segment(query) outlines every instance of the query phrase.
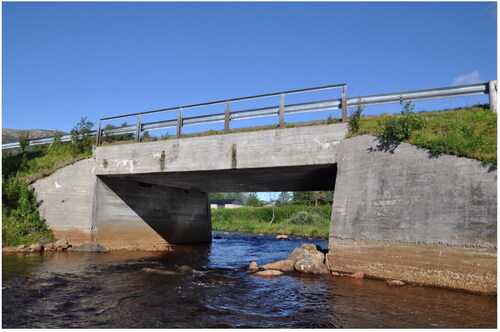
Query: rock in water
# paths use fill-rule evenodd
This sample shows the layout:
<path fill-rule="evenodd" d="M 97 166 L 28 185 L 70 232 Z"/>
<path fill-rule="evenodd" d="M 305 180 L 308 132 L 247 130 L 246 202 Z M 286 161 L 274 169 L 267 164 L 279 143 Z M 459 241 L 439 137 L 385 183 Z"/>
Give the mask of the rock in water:
<path fill-rule="evenodd" d="M 44 248 L 41 244 L 35 243 L 37 244 L 32 244 L 29 249 L 32 251 L 37 252 L 42 252 Z"/>
<path fill-rule="evenodd" d="M 263 266 L 264 271 L 265 270 L 276 270 L 286 272 L 290 272 L 295 270 L 294 266 L 295 262 L 291 260 L 283 260 L 276 262 L 267 264 Z"/>
<path fill-rule="evenodd" d="M 192 271 L 192 268 L 190 266 L 186 265 L 182 265 L 178 268 L 183 272 L 188 272 Z"/>
<path fill-rule="evenodd" d="M 168 275 L 175 275 L 180 273 L 178 272 L 166 270 L 164 270 L 153 268 L 143 268 L 142 270 L 146 272 L 153 273 Z"/>
<path fill-rule="evenodd" d="M 64 247 L 69 248 L 67 247 L 69 244 L 66 238 L 62 238 L 60 239 L 54 243 L 54 245 L 56 248 L 60 248 Z"/>
<path fill-rule="evenodd" d="M 99 244 L 88 241 L 85 242 L 79 246 L 73 247 L 68 249 L 68 250 L 73 251 L 94 252 L 109 252 L 109 250 Z"/>
<path fill-rule="evenodd" d="M 305 258 L 296 262 L 294 266 L 295 270 L 302 273 L 309 274 L 328 274 L 328 271 L 325 265 L 317 260 L 313 258 Z"/>
<path fill-rule="evenodd" d="M 359 271 L 354 273 L 350 276 L 350 277 L 354 279 L 363 279 L 364 277 L 364 273 Z"/>
<path fill-rule="evenodd" d="M 283 272 L 275 270 L 266 270 L 264 271 L 260 271 L 253 274 L 252 275 L 263 277 L 275 277 L 280 276 L 284 273 Z"/>
<path fill-rule="evenodd" d="M 259 270 L 258 266 L 256 262 L 251 262 L 248 268 L 249 271 L 254 272 L 258 271 Z"/>
<path fill-rule="evenodd" d="M 304 244 L 299 248 L 295 248 L 289 256 L 288 259 L 297 262 L 303 259 L 313 259 L 317 261 L 322 264 L 324 263 L 325 255 L 321 252 L 316 249 L 316 245 L 312 244 Z"/>
<path fill-rule="evenodd" d="M 276 239 L 280 240 L 289 241 L 289 237 L 286 235 L 278 235 L 277 234 Z"/>
<path fill-rule="evenodd" d="M 394 286 L 398 287 L 406 285 L 405 284 L 405 283 L 399 280 L 394 280 L 388 279 L 386 282 L 387 285 L 390 286 Z"/>
<path fill-rule="evenodd" d="M 330 273 L 332 274 L 330 275 L 338 277 L 340 276 L 340 273 L 334 271 Z"/>

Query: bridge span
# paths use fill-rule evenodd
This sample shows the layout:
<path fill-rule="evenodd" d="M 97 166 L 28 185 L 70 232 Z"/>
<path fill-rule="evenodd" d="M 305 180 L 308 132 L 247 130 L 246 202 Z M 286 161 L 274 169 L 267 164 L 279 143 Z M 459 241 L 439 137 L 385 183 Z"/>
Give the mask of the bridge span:
<path fill-rule="evenodd" d="M 208 242 L 212 239 L 208 192 L 335 190 L 327 262 L 331 270 L 354 272 L 360 270 L 373 277 L 399 279 L 410 282 L 489 293 L 496 292 L 496 261 L 497 213 L 496 170 L 484 166 L 478 161 L 449 155 L 433 156 L 426 150 L 404 143 L 387 146 L 371 135 L 346 139 L 347 125 L 339 124 L 269 130 L 96 147 L 92 158 L 74 163 L 33 184 L 41 202 L 40 212 L 57 236 L 69 236 L 72 241 L 93 240 L 112 249 L 161 249 L 173 244 Z"/>

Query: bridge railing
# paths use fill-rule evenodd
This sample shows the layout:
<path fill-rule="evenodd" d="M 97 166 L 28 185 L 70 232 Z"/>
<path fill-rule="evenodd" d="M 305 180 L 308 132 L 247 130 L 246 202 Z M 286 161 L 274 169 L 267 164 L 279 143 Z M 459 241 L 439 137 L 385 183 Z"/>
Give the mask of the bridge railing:
<path fill-rule="evenodd" d="M 135 133 L 136 141 L 140 143 L 141 132 L 150 130 L 176 128 L 176 138 L 182 137 L 182 130 L 184 126 L 224 122 L 224 133 L 230 133 L 230 121 L 272 116 L 278 115 L 279 119 L 279 127 L 284 129 L 285 123 L 285 114 L 328 110 L 337 109 L 342 109 L 342 121 L 347 123 L 347 83 L 295 90 L 244 97 L 205 103 L 170 108 L 111 117 L 104 118 L 100 119 L 96 133 L 96 146 L 100 145 L 103 132 L 108 136 Z M 338 89 L 342 88 L 342 97 L 337 100 L 331 100 L 285 105 L 285 97 L 289 95 L 303 93 L 326 90 Z M 268 107 L 231 111 L 231 105 L 236 102 L 246 101 L 271 97 L 280 96 L 280 101 L 278 105 Z M 189 109 L 219 105 L 224 106 L 224 112 L 212 114 L 189 116 L 183 116 L 184 112 Z M 142 123 L 143 116 L 153 114 L 164 113 L 166 112 L 177 112 L 177 119 Z M 109 128 L 103 127 L 103 122 L 111 120 L 124 119 L 122 118 L 137 117 L 137 123 L 133 125 L 127 125 L 117 128 Z"/>
<path fill-rule="evenodd" d="M 100 119 L 97 130 L 90 132 L 90 136 L 96 136 L 96 146 L 100 146 L 103 132 L 108 136 L 135 133 L 136 141 L 140 142 L 141 132 L 157 129 L 177 128 L 176 138 L 180 138 L 182 134 L 182 128 L 189 125 L 224 122 L 224 133 L 228 133 L 230 129 L 230 121 L 279 115 L 279 127 L 284 129 L 285 121 L 285 115 L 299 113 L 324 111 L 342 109 L 342 121 L 347 123 L 347 108 L 355 106 L 361 101 L 364 106 L 399 103 L 401 99 L 415 101 L 457 97 L 475 95 L 490 94 L 490 107 L 496 112 L 497 80 L 483 83 L 422 90 L 418 90 L 347 98 L 347 84 L 339 84 L 306 89 L 288 91 L 254 96 L 219 101 L 130 114 L 104 118 Z M 342 88 L 342 98 L 285 105 L 285 96 L 293 94 L 331 89 Z M 248 100 L 270 97 L 279 95 L 280 99 L 279 105 L 268 107 L 231 111 L 231 103 Z M 183 111 L 192 108 L 225 104 L 225 109 L 223 113 L 183 117 Z M 163 112 L 177 112 L 177 119 L 163 121 L 141 122 L 144 115 Z M 103 122 L 122 118 L 136 117 L 137 123 L 116 128 L 103 128 Z M 30 140 L 30 145 L 48 144 L 53 142 L 53 136 Z M 19 142 L 2 144 L 2 149 L 19 148 Z M 71 141 L 70 135 L 61 136 L 61 141 Z"/>

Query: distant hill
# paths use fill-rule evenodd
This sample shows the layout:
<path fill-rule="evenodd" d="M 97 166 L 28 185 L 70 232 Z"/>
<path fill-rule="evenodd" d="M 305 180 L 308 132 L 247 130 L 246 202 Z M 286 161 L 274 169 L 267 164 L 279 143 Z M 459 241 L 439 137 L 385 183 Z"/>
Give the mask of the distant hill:
<path fill-rule="evenodd" d="M 2 142 L 3 144 L 7 143 L 18 142 L 18 140 L 21 135 L 26 135 L 27 131 L 29 134 L 29 138 L 31 139 L 54 136 L 57 131 L 53 130 L 33 129 L 22 129 L 20 130 L 16 129 L 12 129 L 2 128 Z M 60 132 L 64 135 L 68 135 L 64 132 Z"/>

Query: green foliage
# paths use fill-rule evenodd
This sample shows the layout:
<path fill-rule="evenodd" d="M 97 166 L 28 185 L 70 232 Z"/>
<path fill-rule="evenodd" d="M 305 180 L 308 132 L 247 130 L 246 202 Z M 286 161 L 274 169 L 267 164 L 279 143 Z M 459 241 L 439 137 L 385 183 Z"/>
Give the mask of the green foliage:
<path fill-rule="evenodd" d="M 414 105 L 411 101 L 404 103 L 402 97 L 400 102 L 403 106 L 403 110 L 401 112 L 401 116 L 397 117 L 390 116 L 386 118 L 382 126 L 380 134 L 385 141 L 403 141 L 409 139 L 412 133 L 425 127 L 427 123 L 425 118 L 422 115 L 414 113 Z"/>
<path fill-rule="evenodd" d="M 289 204 L 292 200 L 292 194 L 289 192 L 281 192 L 278 197 L 275 204 L 277 205 L 275 206 L 281 206 Z"/>
<path fill-rule="evenodd" d="M 19 136 L 18 140 L 21 151 L 24 153 L 29 145 L 29 135 L 27 131 L 25 135 L 23 135 Z"/>
<path fill-rule="evenodd" d="M 248 206 L 255 207 L 260 207 L 264 205 L 264 201 L 263 203 L 258 197 L 256 193 L 250 193 L 247 199 L 246 205 Z"/>
<path fill-rule="evenodd" d="M 417 146 L 430 149 L 432 154 L 446 153 L 476 159 L 481 161 L 486 165 L 497 166 L 497 114 L 490 110 L 487 106 L 481 105 L 472 107 L 441 111 L 423 112 L 418 114 L 425 118 L 426 125 L 422 128 L 414 131 L 412 135 L 404 141 Z M 366 116 L 361 119 L 362 124 L 360 130 L 356 135 L 368 134 L 373 135 L 379 135 L 381 126 L 386 122 L 386 119 L 392 117 L 385 114 L 378 116 Z"/>
<path fill-rule="evenodd" d="M 90 131 L 93 126 L 93 122 L 87 121 L 87 117 L 82 117 L 80 121 L 74 126 L 70 133 L 71 137 L 73 153 L 75 156 L 79 154 L 86 153 L 91 153 L 92 149 L 92 140 L 90 136 Z"/>
<path fill-rule="evenodd" d="M 310 225 L 319 222 L 322 218 L 318 213 L 310 211 L 299 211 L 293 215 L 290 219 L 290 223 L 301 225 Z"/>
<path fill-rule="evenodd" d="M 56 131 L 54 134 L 54 140 L 52 144 L 51 143 L 51 147 L 57 147 L 61 145 L 62 144 L 61 139 L 63 135 L 62 132 Z"/>
<path fill-rule="evenodd" d="M 273 211 L 273 207 L 256 207 L 254 208 L 246 207 L 234 209 L 216 209 L 212 210 L 212 225 L 214 229 L 219 230 L 235 231 L 257 233 L 268 233 L 272 234 L 281 233 L 296 235 L 328 237 L 331 210 L 331 206 L 317 206 L 311 207 L 307 206 L 287 205 L 288 206 L 274 207 L 275 218 L 271 226 L 268 222 L 272 219 Z M 305 210 L 307 217 L 303 216 Z M 294 216 L 299 213 L 299 216 Z"/>
<path fill-rule="evenodd" d="M 103 132 L 104 136 L 103 135 L 102 142 L 105 143 L 110 143 L 119 142 L 132 141 L 134 138 L 134 133 L 116 134 L 112 134 L 111 130 L 119 128 L 119 127 L 109 124 L 103 128 Z M 127 126 L 126 122 L 121 125 L 122 128 Z"/>
<path fill-rule="evenodd" d="M 314 206 L 319 205 L 331 205 L 333 201 L 333 192 L 329 191 L 304 191 L 302 192 L 293 192 L 292 197 L 291 204 L 300 205 Z"/>
<path fill-rule="evenodd" d="M 348 121 L 349 131 L 349 133 L 353 134 L 358 132 L 360 128 L 360 123 L 361 115 L 363 111 L 362 100 L 360 99 L 359 98 L 356 110 L 352 111 Z"/>

